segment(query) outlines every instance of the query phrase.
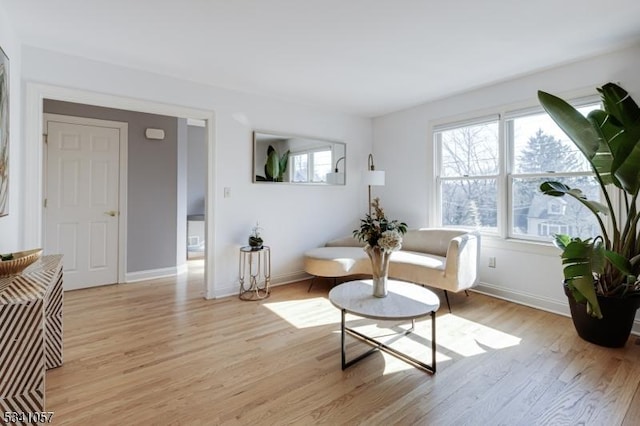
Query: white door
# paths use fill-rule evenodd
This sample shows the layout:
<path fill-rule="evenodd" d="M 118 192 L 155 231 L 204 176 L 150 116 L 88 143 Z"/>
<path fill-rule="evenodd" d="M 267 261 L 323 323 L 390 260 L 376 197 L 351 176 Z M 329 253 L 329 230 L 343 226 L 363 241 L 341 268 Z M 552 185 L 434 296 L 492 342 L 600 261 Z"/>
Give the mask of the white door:
<path fill-rule="evenodd" d="M 114 283 L 118 283 L 119 193 L 119 169 L 120 129 L 58 121 L 47 119 L 46 124 L 47 143 L 46 148 L 46 193 L 44 253 L 63 253 L 65 291 L 69 290 Z"/>

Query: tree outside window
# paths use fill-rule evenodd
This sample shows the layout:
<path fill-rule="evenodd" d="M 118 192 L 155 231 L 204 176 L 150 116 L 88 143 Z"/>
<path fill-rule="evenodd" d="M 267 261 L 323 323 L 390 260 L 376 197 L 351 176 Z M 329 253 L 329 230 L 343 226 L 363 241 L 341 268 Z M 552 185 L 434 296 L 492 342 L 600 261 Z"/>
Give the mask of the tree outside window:
<path fill-rule="evenodd" d="M 460 226 L 493 229 L 497 229 L 497 179 L 499 171 L 499 156 L 498 123 L 496 121 L 455 128 L 437 133 L 436 138 L 441 147 L 441 173 L 440 182 L 441 218 L 443 226 Z"/>

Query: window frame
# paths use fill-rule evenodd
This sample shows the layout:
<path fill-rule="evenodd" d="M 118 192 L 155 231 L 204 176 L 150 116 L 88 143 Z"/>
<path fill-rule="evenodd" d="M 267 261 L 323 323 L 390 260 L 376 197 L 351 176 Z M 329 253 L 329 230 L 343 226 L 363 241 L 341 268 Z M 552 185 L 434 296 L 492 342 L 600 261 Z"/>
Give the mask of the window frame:
<path fill-rule="evenodd" d="M 493 114 L 478 115 L 465 120 L 458 120 L 444 121 L 431 127 L 431 140 L 433 144 L 434 165 L 433 171 L 435 190 L 435 217 L 433 222 L 438 226 L 467 229 L 476 229 L 485 235 L 525 242 L 550 243 L 549 238 L 515 233 L 513 226 L 514 222 L 513 207 L 513 184 L 515 179 L 540 178 L 565 178 L 589 176 L 595 176 L 592 170 L 576 172 L 520 173 L 514 173 L 515 167 L 515 142 L 509 122 L 518 118 L 545 113 L 541 105 L 522 108 L 502 108 L 500 112 Z M 461 177 L 442 177 L 442 158 L 443 152 L 441 132 L 479 124 L 485 124 L 497 121 L 498 127 L 498 174 Z M 462 179 L 497 179 L 497 192 L 496 196 L 497 208 L 497 229 L 477 227 L 479 228 L 460 225 L 443 225 L 442 182 Z M 579 108 L 597 104 L 602 109 L 602 100 L 596 93 L 592 95 L 573 97 L 567 101 L 574 107 Z"/>

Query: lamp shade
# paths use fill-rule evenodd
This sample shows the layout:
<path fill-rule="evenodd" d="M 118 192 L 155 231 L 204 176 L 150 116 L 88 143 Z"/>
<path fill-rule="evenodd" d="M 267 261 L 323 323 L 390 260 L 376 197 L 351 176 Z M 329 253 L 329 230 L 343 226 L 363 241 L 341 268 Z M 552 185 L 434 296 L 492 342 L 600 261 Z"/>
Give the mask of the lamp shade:
<path fill-rule="evenodd" d="M 337 172 L 335 173 L 331 172 L 333 173 L 327 173 L 326 178 L 326 183 L 329 184 L 337 184 L 341 185 L 344 184 L 345 179 L 344 178 L 344 173 Z"/>
<path fill-rule="evenodd" d="M 385 186 L 385 172 L 376 170 L 369 170 L 365 172 L 364 180 L 366 185 L 373 186 Z"/>

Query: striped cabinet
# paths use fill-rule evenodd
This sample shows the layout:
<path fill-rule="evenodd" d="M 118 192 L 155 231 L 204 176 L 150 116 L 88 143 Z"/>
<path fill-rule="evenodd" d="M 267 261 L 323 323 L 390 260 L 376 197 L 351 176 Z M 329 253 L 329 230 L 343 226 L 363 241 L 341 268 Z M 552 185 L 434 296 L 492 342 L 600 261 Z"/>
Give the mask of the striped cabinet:
<path fill-rule="evenodd" d="M 0 294 L 0 412 L 38 412 L 45 411 L 45 370 L 62 365 L 63 358 L 63 322 L 63 294 L 62 255 L 46 256 L 26 269 L 22 275 L 9 278 L 0 278 L 1 287 L 6 287 Z"/>

